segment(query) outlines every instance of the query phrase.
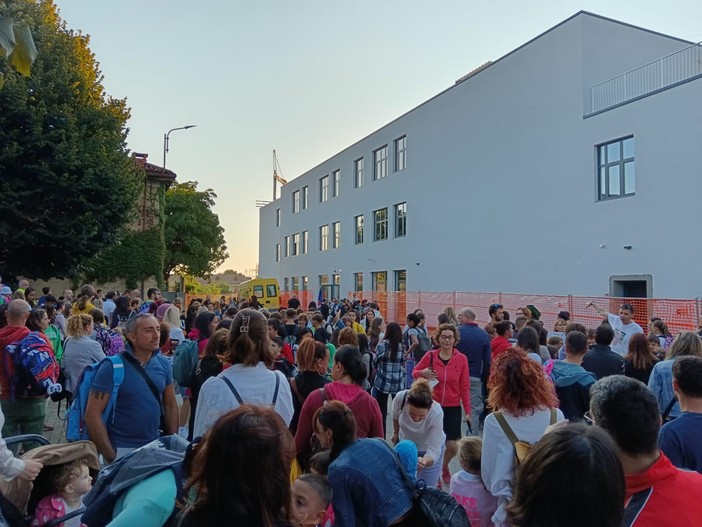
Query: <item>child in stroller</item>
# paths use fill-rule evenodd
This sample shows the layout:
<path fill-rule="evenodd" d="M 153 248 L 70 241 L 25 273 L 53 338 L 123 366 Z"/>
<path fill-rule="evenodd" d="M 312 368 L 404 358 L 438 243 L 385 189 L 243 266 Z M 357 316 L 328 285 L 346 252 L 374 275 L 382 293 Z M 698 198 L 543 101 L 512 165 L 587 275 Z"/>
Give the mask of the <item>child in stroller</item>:
<path fill-rule="evenodd" d="M 87 460 L 83 459 L 60 465 L 52 479 L 53 486 L 55 493 L 45 496 L 39 500 L 30 527 L 38 527 L 58 518 L 61 518 L 83 506 L 82 497 L 92 488 L 92 478 L 89 473 L 89 468 Z M 83 527 L 80 521 L 80 515 L 63 522 L 63 527 Z"/>

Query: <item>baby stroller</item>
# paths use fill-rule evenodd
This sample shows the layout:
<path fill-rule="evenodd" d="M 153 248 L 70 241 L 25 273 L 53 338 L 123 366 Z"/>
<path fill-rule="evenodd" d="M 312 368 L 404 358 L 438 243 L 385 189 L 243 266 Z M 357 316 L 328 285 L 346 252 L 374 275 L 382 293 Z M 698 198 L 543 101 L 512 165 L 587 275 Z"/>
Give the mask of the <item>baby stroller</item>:
<path fill-rule="evenodd" d="M 9 445 L 35 443 L 42 445 L 26 451 L 19 458 L 36 460 L 42 463 L 43 467 L 38 477 L 32 482 L 16 478 L 8 482 L 0 481 L 0 491 L 5 498 L 19 513 L 24 525 L 30 525 L 33 516 L 40 499 L 55 492 L 51 484 L 52 479 L 59 465 L 83 459 L 87 461 L 91 476 L 95 478 L 100 468 L 97 449 L 91 441 L 79 441 L 63 444 L 51 444 L 44 436 L 34 435 L 23 435 L 9 438 L 5 441 Z M 52 527 L 82 513 L 82 508 L 45 524 L 46 527 Z M 8 521 L 12 511 L 6 511 L 4 507 L 9 507 L 5 502 L 2 513 Z"/>

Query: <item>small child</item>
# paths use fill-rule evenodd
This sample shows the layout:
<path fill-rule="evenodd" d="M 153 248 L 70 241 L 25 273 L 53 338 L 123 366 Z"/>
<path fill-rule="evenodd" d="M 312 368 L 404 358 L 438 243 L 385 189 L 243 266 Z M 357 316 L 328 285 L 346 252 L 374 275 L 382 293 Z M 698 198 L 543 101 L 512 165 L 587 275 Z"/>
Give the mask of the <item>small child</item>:
<path fill-rule="evenodd" d="M 278 336 L 270 340 L 270 346 L 272 353 L 276 358 L 272 369 L 283 372 L 287 379 L 294 377 L 296 373 L 295 368 L 291 362 L 286 358 L 283 352 L 284 340 Z"/>
<path fill-rule="evenodd" d="M 327 510 L 331 503 L 332 493 L 331 487 L 326 477 L 316 474 L 303 474 L 293 482 L 291 487 L 292 515 L 294 523 L 300 527 L 306 527 L 327 526 L 326 520 Z"/>
<path fill-rule="evenodd" d="M 31 523 L 31 527 L 37 527 L 55 519 L 60 518 L 81 507 L 83 497 L 92 488 L 92 479 L 89 474 L 88 460 L 78 460 L 60 466 L 52 481 L 55 494 L 45 496 L 38 502 L 34 517 Z M 63 527 L 86 527 L 81 522 L 81 516 L 77 516 L 62 523 Z"/>
<path fill-rule="evenodd" d="M 497 498 L 491 495 L 484 485 L 481 478 L 481 462 L 482 440 L 476 436 L 463 437 L 459 442 L 459 456 L 462 469 L 451 476 L 450 493 L 465 509 L 472 526 L 479 527 L 489 527 L 493 525 L 491 519 L 497 507 L 498 502 Z"/>
<path fill-rule="evenodd" d="M 311 474 L 322 476 L 326 477 L 329 465 L 330 465 L 330 453 L 328 450 L 324 450 L 313 455 L 310 459 L 310 466 L 309 466 Z M 331 501 L 327 507 L 326 513 L 320 524 L 322 527 L 330 527 L 334 525 L 334 513 Z"/>

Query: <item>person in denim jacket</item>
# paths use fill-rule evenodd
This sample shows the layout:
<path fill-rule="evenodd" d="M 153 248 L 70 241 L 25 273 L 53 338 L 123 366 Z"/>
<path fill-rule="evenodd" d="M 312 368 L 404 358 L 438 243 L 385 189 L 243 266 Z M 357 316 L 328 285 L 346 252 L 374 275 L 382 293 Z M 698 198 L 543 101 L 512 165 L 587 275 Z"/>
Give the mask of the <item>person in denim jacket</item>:
<path fill-rule="evenodd" d="M 383 439 L 356 439 L 356 427 L 353 412 L 341 401 L 328 401 L 314 416 L 313 424 L 315 432 L 323 448 L 329 448 L 331 461 L 327 475 L 333 490 L 332 502 L 335 518 L 335 527 L 346 527 L 360 525 L 391 525 L 404 527 L 424 525 L 415 515 L 412 494 L 402 474 L 393 449 Z"/>

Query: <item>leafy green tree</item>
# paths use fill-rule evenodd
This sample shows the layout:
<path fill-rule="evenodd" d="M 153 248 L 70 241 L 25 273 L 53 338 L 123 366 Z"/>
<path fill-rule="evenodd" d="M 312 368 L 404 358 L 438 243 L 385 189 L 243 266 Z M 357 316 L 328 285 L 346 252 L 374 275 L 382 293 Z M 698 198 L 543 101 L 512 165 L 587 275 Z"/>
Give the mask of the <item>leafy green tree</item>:
<path fill-rule="evenodd" d="M 38 53 L 29 78 L 23 76 L 4 60 L 0 60 L 0 71 L 6 80 L 0 94 L 0 237 L 0 258 L 4 274 L 41 278 L 76 276 L 82 263 L 102 249 L 112 244 L 128 220 L 140 187 L 138 172 L 128 155 L 126 145 L 128 110 L 125 100 L 113 99 L 105 93 L 99 66 L 89 48 L 89 36 L 67 29 L 52 0 L 11 0 L 0 3 L 0 14 L 30 28 Z"/>
<path fill-rule="evenodd" d="M 210 209 L 214 206 L 216 195 L 211 188 L 201 192 L 197 190 L 197 182 L 186 182 L 172 185 L 166 193 L 165 206 L 165 254 L 163 272 L 164 283 L 174 273 L 191 275 L 198 277 L 209 276 L 228 256 L 227 249 L 224 238 L 224 231 L 219 222 L 219 217 Z"/>

